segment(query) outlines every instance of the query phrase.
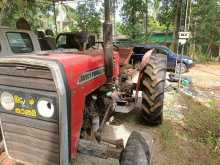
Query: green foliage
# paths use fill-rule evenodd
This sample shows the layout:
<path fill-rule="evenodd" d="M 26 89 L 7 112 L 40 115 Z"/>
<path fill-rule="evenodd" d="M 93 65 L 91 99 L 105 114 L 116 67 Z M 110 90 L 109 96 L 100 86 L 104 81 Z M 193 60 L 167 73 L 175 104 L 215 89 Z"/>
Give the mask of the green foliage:
<path fill-rule="evenodd" d="M 9 5 L 8 4 L 7 8 L 4 13 L 1 13 L 2 20 L 2 24 L 7 26 L 14 27 L 15 27 L 16 23 L 16 22 L 20 17 L 24 17 L 31 25 L 33 31 L 35 31 L 40 28 L 44 27 L 45 23 L 48 21 L 45 21 L 51 17 L 50 11 L 51 13 L 53 10 L 53 8 L 52 3 L 38 3 L 33 0 L 32 1 L 16 0 L 14 1 L 8 1 Z"/>
<path fill-rule="evenodd" d="M 137 42 L 144 43 L 146 43 L 150 33 L 157 32 L 164 32 L 172 29 L 175 15 L 174 10 L 175 10 L 174 1 L 175 0 L 150 0 L 152 1 L 146 0 L 125 0 L 122 9 L 122 13 L 121 15 L 123 19 L 123 22 L 117 26 L 120 33 L 128 36 L 130 40 Z M 148 5 L 153 11 L 152 16 L 148 15 L 145 19 L 145 15 L 148 14 Z M 146 33 L 146 30 L 145 25 L 147 25 L 147 29 L 148 33 Z"/>
<path fill-rule="evenodd" d="M 0 1 L 0 11 L 2 11 L 4 5 L 4 1 Z"/>
<path fill-rule="evenodd" d="M 129 37 L 129 39 L 131 42 L 142 43 L 146 42 L 147 38 L 147 35 L 142 32 L 139 30 L 138 29 L 142 28 L 142 25 L 141 24 L 131 25 L 127 25 L 123 23 L 122 24 L 118 24 L 117 26 L 117 30 L 120 31 L 118 32 Z"/>
<path fill-rule="evenodd" d="M 220 10 L 219 1 L 217 0 L 211 0 L 207 1 L 201 0 L 197 0 L 193 5 L 192 20 L 191 29 L 193 32 L 193 36 L 192 43 L 196 44 L 196 48 L 201 48 L 201 50 L 203 54 L 208 54 L 210 58 L 211 56 L 211 46 L 218 43 L 220 36 L 220 29 L 219 31 L 220 23 L 219 18 Z"/>
<path fill-rule="evenodd" d="M 165 26 L 167 31 L 171 29 L 170 28 L 174 21 L 175 15 L 175 0 L 162 0 L 162 7 L 161 5 L 159 13 L 157 17 L 157 18 L 160 24 Z"/>
<path fill-rule="evenodd" d="M 153 12 L 152 15 L 156 21 L 156 19 L 160 11 L 161 7 L 161 0 L 150 0 L 150 8 L 151 8 Z"/>
<path fill-rule="evenodd" d="M 31 25 L 33 31 L 50 28 L 55 30 L 55 25 L 53 11 L 54 10 L 52 2 L 46 1 L 48 2 L 40 2 L 33 0 L 16 0 L 14 1 L 4 0 L 0 2 L 1 15 L 0 20 L 2 24 L 6 26 L 15 27 L 17 21 L 20 17 L 24 17 Z M 101 30 L 101 11 L 97 10 L 95 0 L 90 0 L 85 3 L 79 3 L 76 9 L 64 4 L 62 5 L 62 9 L 66 14 L 69 23 L 68 26 L 71 31 L 84 31 L 92 33 L 99 34 Z M 56 9 L 56 14 L 58 14 L 58 9 Z M 4 8 L 4 13 L 3 11 Z"/>
<path fill-rule="evenodd" d="M 124 0 L 124 4 L 123 4 L 121 16 L 122 16 L 123 23 L 120 28 L 122 33 L 129 36 L 132 39 L 136 40 L 136 38 L 146 32 L 146 29 L 144 29 L 144 25 L 146 25 L 148 14 L 147 16 L 148 10 L 148 1 L 146 0 Z"/>
<path fill-rule="evenodd" d="M 91 0 L 83 4 L 78 4 L 77 7 L 75 14 L 76 14 L 75 19 L 76 17 L 77 27 L 82 31 L 84 31 L 92 33 L 99 34 L 101 30 L 101 11 L 97 11 L 95 4 L 96 4 L 95 1 Z"/>
<path fill-rule="evenodd" d="M 148 22 L 149 27 L 149 31 L 150 33 L 155 32 L 163 32 L 167 31 L 167 27 L 165 26 L 166 25 L 161 23 L 155 19 L 153 18 L 155 17 L 149 17 L 149 24 Z"/>
<path fill-rule="evenodd" d="M 79 31 L 79 28 L 78 28 L 76 20 L 77 16 L 76 17 L 77 13 L 76 10 L 71 7 L 67 5 L 63 4 L 63 8 L 65 9 L 66 15 L 69 22 L 68 26 L 71 31 Z"/>
<path fill-rule="evenodd" d="M 206 63 L 210 61 L 210 59 L 211 59 L 209 54 L 203 52 L 201 48 L 201 46 L 197 45 L 196 50 L 195 48 L 191 48 L 189 49 L 189 53 L 193 59 L 195 59 L 197 62 L 202 63 Z"/>
<path fill-rule="evenodd" d="M 130 37 L 129 40 L 133 43 L 150 43 L 151 41 L 151 35 L 156 32 L 166 32 L 167 30 L 166 26 L 162 24 L 160 24 L 156 19 L 155 21 L 154 17 L 149 17 L 148 20 L 148 34 L 146 34 L 143 32 L 136 33 L 137 30 L 137 29 L 131 27 L 127 27 L 125 24 L 121 23 L 117 23 L 117 31 L 121 34 L 126 35 Z M 133 39 L 130 35 L 132 32 L 132 30 L 135 30 L 134 33 L 135 33 L 135 37 Z M 138 28 L 137 26 L 136 28 Z"/>
<path fill-rule="evenodd" d="M 2 20 L 5 15 L 8 15 L 6 14 L 10 11 L 9 8 L 10 4 L 11 5 L 13 1 L 3 0 L 1 0 L 0 3 L 0 26 L 2 24 Z"/>

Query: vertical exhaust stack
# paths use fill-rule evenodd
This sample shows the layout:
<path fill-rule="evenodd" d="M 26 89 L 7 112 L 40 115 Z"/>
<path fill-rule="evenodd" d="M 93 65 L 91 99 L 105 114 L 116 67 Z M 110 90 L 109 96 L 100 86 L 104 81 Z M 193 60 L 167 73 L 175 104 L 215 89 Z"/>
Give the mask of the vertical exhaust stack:
<path fill-rule="evenodd" d="M 104 53 L 105 67 L 106 75 L 109 81 L 113 80 L 112 79 L 113 73 L 113 58 L 112 56 L 113 52 L 112 35 L 113 27 L 112 29 L 111 14 L 111 8 L 110 10 L 111 3 L 110 5 L 111 0 L 106 0 L 104 1 L 105 11 L 105 21 L 103 25 L 103 31 L 104 49 Z"/>

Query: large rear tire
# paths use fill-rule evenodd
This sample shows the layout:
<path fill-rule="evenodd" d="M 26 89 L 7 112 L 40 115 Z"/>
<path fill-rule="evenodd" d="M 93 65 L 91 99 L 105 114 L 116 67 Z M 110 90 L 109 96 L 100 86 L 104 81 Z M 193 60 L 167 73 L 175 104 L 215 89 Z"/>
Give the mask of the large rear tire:
<path fill-rule="evenodd" d="M 146 122 L 153 125 L 158 125 L 162 123 L 163 119 L 163 111 L 164 93 L 165 81 L 166 77 L 167 63 L 167 58 L 165 55 L 161 54 L 155 54 L 155 53 L 151 55 L 150 60 L 145 69 L 143 75 L 141 83 L 142 91 L 142 108 L 143 116 Z"/>
<path fill-rule="evenodd" d="M 126 146 L 123 152 L 122 153 L 120 161 L 120 165 L 149 165 L 150 163 L 150 154 L 149 147 L 145 140 L 144 139 L 141 135 L 140 133 L 136 132 L 132 132 L 132 133 L 129 138 L 127 142 Z"/>

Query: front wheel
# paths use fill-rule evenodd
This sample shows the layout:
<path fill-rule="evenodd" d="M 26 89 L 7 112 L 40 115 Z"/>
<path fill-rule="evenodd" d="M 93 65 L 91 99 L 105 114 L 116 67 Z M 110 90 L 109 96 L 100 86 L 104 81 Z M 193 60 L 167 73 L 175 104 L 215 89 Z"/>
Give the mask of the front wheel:
<path fill-rule="evenodd" d="M 0 154 L 4 152 L 4 144 L 2 140 L 0 143 Z"/>
<path fill-rule="evenodd" d="M 175 73 L 181 73 L 182 74 L 187 72 L 187 69 L 186 64 L 182 63 L 177 63 L 176 67 L 175 68 Z"/>
<path fill-rule="evenodd" d="M 123 152 L 122 153 L 120 161 L 120 165 L 149 165 L 150 163 L 150 154 L 149 147 L 145 140 L 141 135 L 140 133 L 136 132 L 132 132 L 132 133 L 129 138 L 127 142 L 126 146 Z"/>
<path fill-rule="evenodd" d="M 3 138 L 1 132 L 1 127 L 0 129 L 0 155 L 3 151 L 4 153 L 4 147 Z"/>

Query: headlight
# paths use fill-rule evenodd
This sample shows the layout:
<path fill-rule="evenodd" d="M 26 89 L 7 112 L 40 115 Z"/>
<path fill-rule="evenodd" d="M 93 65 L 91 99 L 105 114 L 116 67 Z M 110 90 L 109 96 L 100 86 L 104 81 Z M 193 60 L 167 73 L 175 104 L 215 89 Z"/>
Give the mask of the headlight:
<path fill-rule="evenodd" d="M 188 60 L 188 63 L 191 64 L 193 63 L 193 60 Z"/>
<path fill-rule="evenodd" d="M 0 101 L 3 108 L 6 110 L 10 111 L 14 109 L 15 105 L 15 103 L 13 95 L 8 92 L 4 92 L 2 93 L 1 94 Z"/>
<path fill-rule="evenodd" d="M 50 118 L 54 115 L 54 111 L 55 111 L 54 105 L 51 100 L 43 99 L 42 99 L 38 101 L 37 106 L 38 112 L 41 116 L 46 118 Z"/>

